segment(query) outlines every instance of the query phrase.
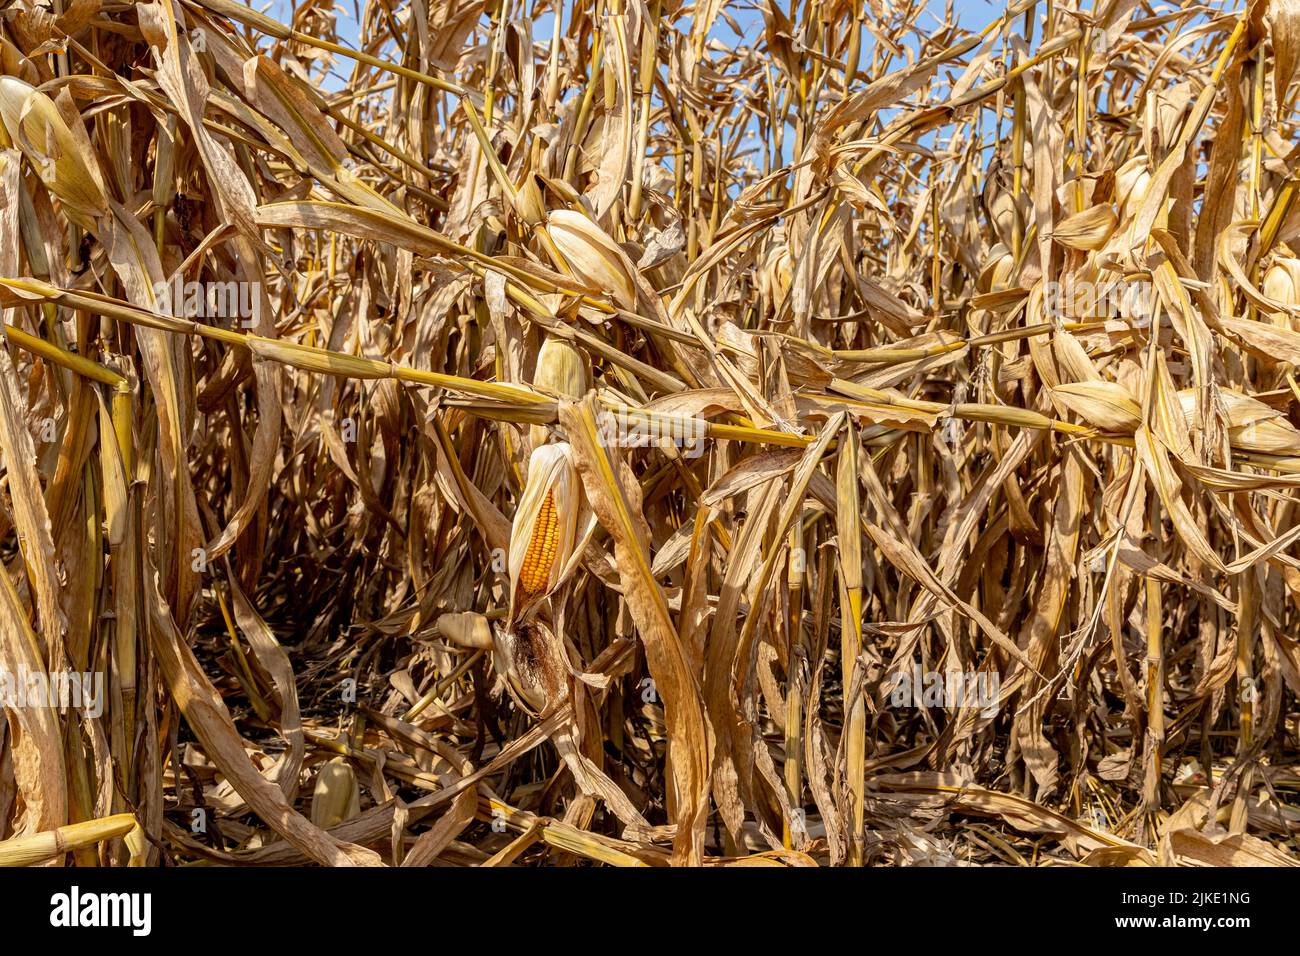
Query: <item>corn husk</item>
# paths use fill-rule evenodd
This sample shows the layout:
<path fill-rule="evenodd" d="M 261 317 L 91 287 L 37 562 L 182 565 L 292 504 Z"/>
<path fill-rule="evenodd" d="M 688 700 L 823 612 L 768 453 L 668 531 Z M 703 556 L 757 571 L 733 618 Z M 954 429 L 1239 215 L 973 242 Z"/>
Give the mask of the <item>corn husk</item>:
<path fill-rule="evenodd" d="M 548 335 L 539 349 L 533 381 L 534 388 L 543 393 L 561 398 L 580 399 L 590 388 L 590 362 L 582 351 L 570 342 L 556 335 Z M 542 426 L 531 426 L 530 437 L 534 448 L 544 444 L 549 430 Z"/>
<path fill-rule="evenodd" d="M 1253 398 L 1235 391 L 1220 387 L 1217 392 L 1227 417 L 1229 438 L 1233 447 L 1243 451 L 1285 456 L 1300 455 L 1300 433 L 1281 412 Z M 1197 392 L 1190 389 L 1179 392 L 1178 397 L 1189 425 L 1193 422 Z"/>
<path fill-rule="evenodd" d="M 636 308 L 636 291 L 627 257 L 612 239 L 585 215 L 572 210 L 558 209 L 551 212 L 547 221 L 549 233 L 570 267 L 578 278 L 609 294 L 624 308 L 632 309 Z"/>
<path fill-rule="evenodd" d="M 1057 385 L 1051 392 L 1063 404 L 1075 412 L 1089 424 L 1107 431 L 1131 433 L 1140 425 L 1142 419 L 1141 408 L 1126 388 L 1118 383 L 1103 381 L 1085 381 Z"/>
<path fill-rule="evenodd" d="M 1289 257 L 1278 257 L 1265 272 L 1261 284 L 1261 289 L 1265 297 L 1290 307 L 1300 308 L 1300 259 Z M 1283 328 L 1298 328 L 1298 322 L 1287 313 L 1278 312 L 1272 314 L 1273 325 Z"/>
<path fill-rule="evenodd" d="M 1125 220 L 1131 218 L 1146 198 L 1152 179 L 1148 162 L 1145 156 L 1137 156 L 1124 163 L 1116 173 L 1115 180 L 1115 193 Z"/>
<path fill-rule="evenodd" d="M 83 142 L 76 138 L 53 101 L 46 95 L 16 77 L 2 76 L 0 80 L 0 118 L 10 139 L 27 156 L 49 189 L 64 205 L 69 214 L 84 224 L 108 212 L 104 189 L 95 160 L 83 156 Z"/>
<path fill-rule="evenodd" d="M 515 700 L 531 714 L 540 715 L 562 702 L 567 693 L 567 666 L 553 633 L 545 623 L 539 620 L 515 622 L 511 625 L 494 629 L 494 669 L 502 677 Z"/>
<path fill-rule="evenodd" d="M 317 773 L 312 799 L 311 818 L 313 824 L 322 829 L 327 829 L 353 818 L 360 813 L 360 796 L 358 783 L 355 772 L 347 758 L 340 757 L 329 761 L 322 765 Z"/>
<path fill-rule="evenodd" d="M 1005 245 L 999 243 L 991 249 L 981 268 L 977 282 L 977 288 L 984 293 L 999 292 L 1007 287 L 1014 268 L 1014 259 Z"/>
<path fill-rule="evenodd" d="M 1081 250 L 1097 250 L 1103 248 L 1114 232 L 1117 224 L 1117 216 L 1110 204 L 1102 203 L 1068 217 L 1058 224 L 1053 234 L 1056 240 L 1069 248 Z"/>
<path fill-rule="evenodd" d="M 491 628 L 486 617 L 475 612 L 451 612 L 440 615 L 437 621 L 438 633 L 459 646 L 469 648 L 484 649 L 492 646 Z"/>
<path fill-rule="evenodd" d="M 1009 247 L 1017 230 L 1023 234 L 1023 223 L 1021 215 L 1013 197 L 1009 191 L 1002 190 L 993 198 L 990 211 L 991 217 L 991 224 L 996 234 L 1002 243 Z"/>

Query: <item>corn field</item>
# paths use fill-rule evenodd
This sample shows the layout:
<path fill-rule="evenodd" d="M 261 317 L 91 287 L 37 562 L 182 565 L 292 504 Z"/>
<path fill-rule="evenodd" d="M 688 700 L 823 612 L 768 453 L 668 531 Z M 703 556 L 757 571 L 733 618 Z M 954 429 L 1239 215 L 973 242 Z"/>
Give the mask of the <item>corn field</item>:
<path fill-rule="evenodd" d="M 1298 865 L 1300 805 L 1300 1 L 1019 0 L 1012 4 L 866 0 L 457 0 L 276 4 L 280 18 L 233 0 L 15 0 L 0 11 L 0 704 L 0 864 L 60 866 L 1007 866 Z"/>

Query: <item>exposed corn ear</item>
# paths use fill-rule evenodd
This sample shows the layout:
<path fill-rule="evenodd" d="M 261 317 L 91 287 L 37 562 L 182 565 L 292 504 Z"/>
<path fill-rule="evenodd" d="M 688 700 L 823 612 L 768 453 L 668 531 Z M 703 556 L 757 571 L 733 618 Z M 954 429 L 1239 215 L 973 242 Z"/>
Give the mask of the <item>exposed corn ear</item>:
<path fill-rule="evenodd" d="M 545 593 L 552 571 L 551 565 L 558 550 L 559 529 L 553 490 L 547 490 L 535 520 L 518 578 L 518 590 L 526 599 Z"/>
<path fill-rule="evenodd" d="M 508 564 L 511 593 L 510 621 L 517 621 L 559 586 L 562 572 L 574 550 L 580 491 L 569 443 L 556 443 L 535 448 L 530 458 L 527 480 L 511 530 Z"/>

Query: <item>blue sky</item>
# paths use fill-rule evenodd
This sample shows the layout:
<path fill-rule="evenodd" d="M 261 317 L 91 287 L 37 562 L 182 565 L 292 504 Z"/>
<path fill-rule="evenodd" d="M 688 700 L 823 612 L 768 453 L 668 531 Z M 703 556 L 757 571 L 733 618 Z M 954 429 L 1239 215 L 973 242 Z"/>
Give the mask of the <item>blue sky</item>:
<path fill-rule="evenodd" d="M 954 10 L 958 23 L 968 29 L 977 29 L 986 25 L 1002 13 L 1006 6 L 1002 2 L 995 3 L 990 0 L 954 0 Z M 744 29 L 746 40 L 754 40 L 762 26 L 762 20 L 752 0 L 743 0 L 737 4 L 728 6 L 728 11 Z M 349 45 L 354 44 L 357 34 L 357 19 L 359 4 L 345 0 L 336 5 L 340 41 Z M 254 4 L 269 15 L 287 24 L 291 18 L 294 5 L 290 0 L 272 0 L 269 4 Z M 926 11 L 935 15 L 923 16 L 920 23 L 923 28 L 937 26 L 944 7 L 942 0 L 931 0 Z M 735 42 L 735 35 L 728 25 L 720 21 L 714 32 L 723 42 Z M 542 38 L 549 37 L 549 16 L 540 19 L 535 26 L 535 36 Z M 778 0 L 782 9 L 789 10 L 791 0 Z"/>
<path fill-rule="evenodd" d="M 763 26 L 763 20 L 758 8 L 758 0 L 733 0 L 726 5 L 727 12 L 744 33 L 739 39 L 730 24 L 720 16 L 711 34 L 725 45 L 752 44 L 759 40 Z M 1005 9 L 1007 0 L 954 0 L 953 9 L 958 24 L 967 29 L 979 30 L 1000 16 Z M 363 7 L 364 0 L 335 0 L 339 41 L 348 46 L 355 46 L 357 35 L 357 19 Z M 329 91 L 337 91 L 346 88 L 354 63 L 337 57 L 322 86 Z M 941 24 L 945 6 L 944 0 L 930 0 L 918 21 L 918 27 L 923 30 L 936 29 Z M 294 5 L 290 0 L 272 0 L 257 5 L 268 14 L 285 23 L 291 22 Z M 550 41 L 552 16 L 548 13 L 538 18 L 533 25 L 534 36 L 542 45 Z M 874 38 L 864 30 L 862 63 L 868 62 Z M 793 139 L 788 136 L 784 139 L 784 162 L 790 162 Z M 776 0 L 780 7 L 788 13 L 793 0 Z M 909 46 L 916 42 L 916 35 L 909 34 L 902 41 Z M 567 11 L 574 0 L 562 0 Z"/>

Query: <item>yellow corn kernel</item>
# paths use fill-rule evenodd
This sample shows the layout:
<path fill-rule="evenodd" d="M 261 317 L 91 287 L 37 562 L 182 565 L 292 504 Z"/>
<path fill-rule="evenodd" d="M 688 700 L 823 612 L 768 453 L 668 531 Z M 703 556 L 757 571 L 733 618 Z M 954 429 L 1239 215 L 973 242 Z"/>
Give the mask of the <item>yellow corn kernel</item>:
<path fill-rule="evenodd" d="M 537 515 L 529 545 L 519 577 L 519 588 L 523 598 L 546 592 L 559 538 L 559 524 L 554 499 L 554 491 L 548 491 Z"/>
<path fill-rule="evenodd" d="M 530 457 L 527 480 L 512 524 L 508 556 L 511 607 L 509 622 L 525 621 L 527 614 L 561 584 L 563 576 L 570 571 L 574 550 L 580 491 L 576 470 L 571 459 L 571 450 L 566 442 L 539 446 Z"/>

